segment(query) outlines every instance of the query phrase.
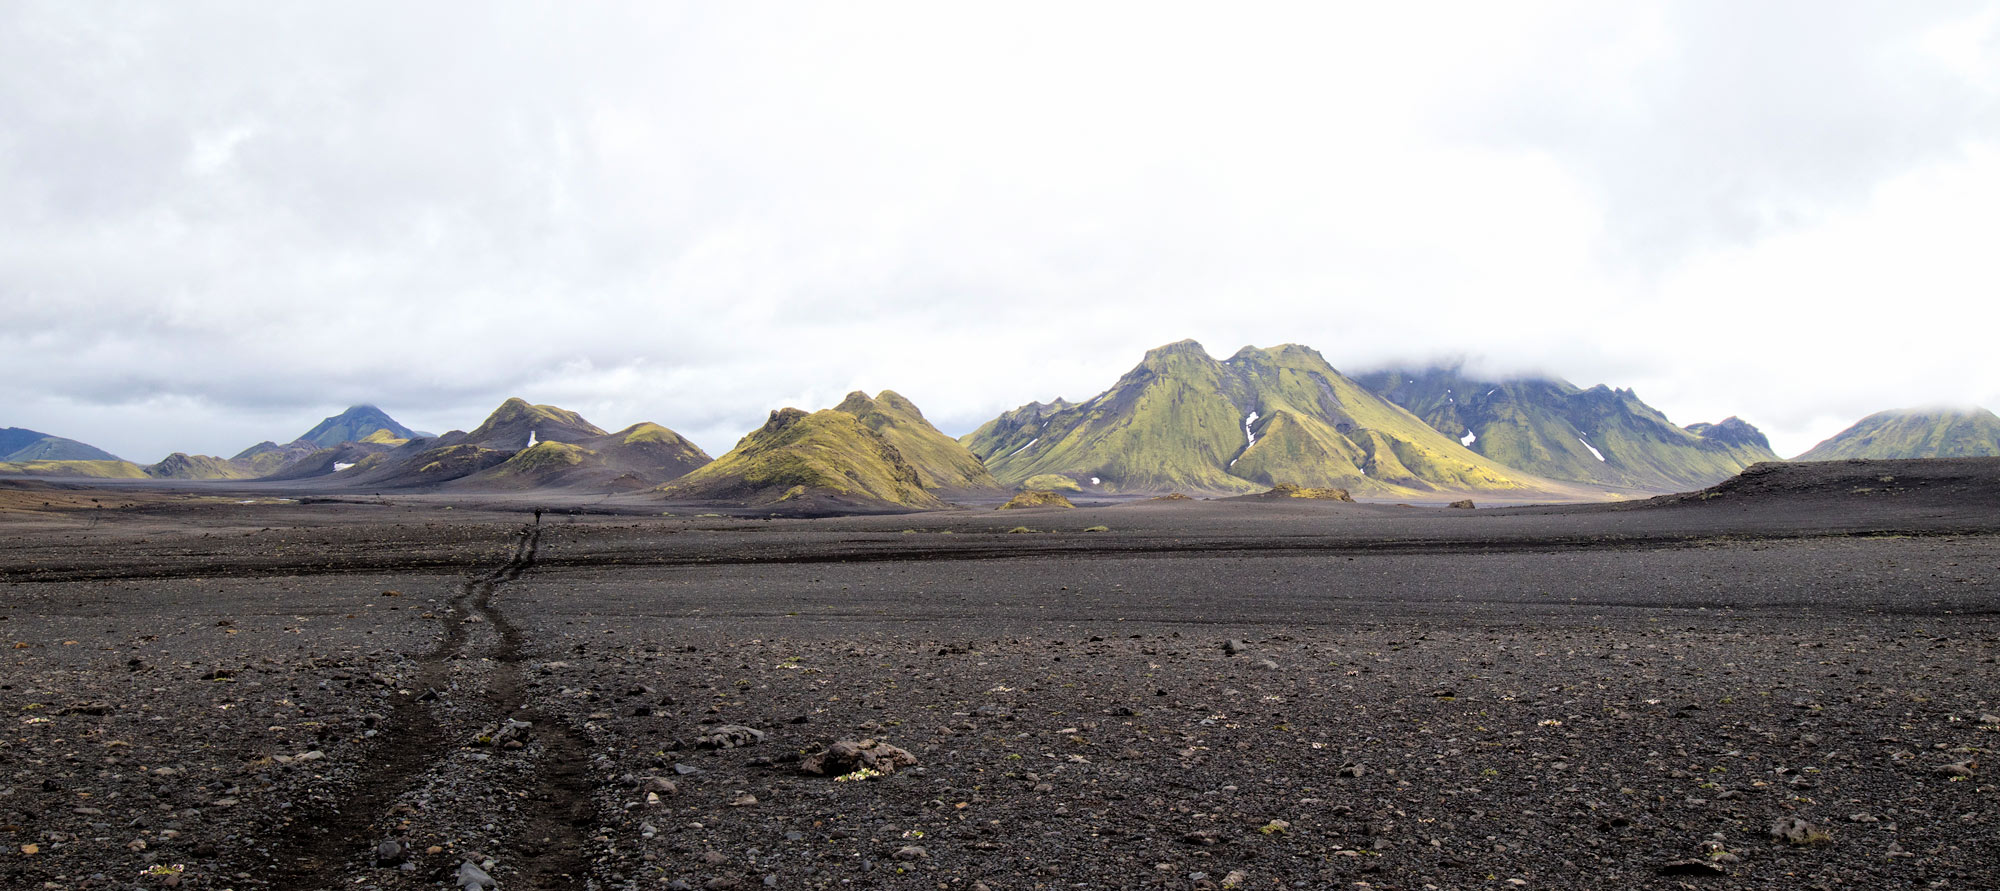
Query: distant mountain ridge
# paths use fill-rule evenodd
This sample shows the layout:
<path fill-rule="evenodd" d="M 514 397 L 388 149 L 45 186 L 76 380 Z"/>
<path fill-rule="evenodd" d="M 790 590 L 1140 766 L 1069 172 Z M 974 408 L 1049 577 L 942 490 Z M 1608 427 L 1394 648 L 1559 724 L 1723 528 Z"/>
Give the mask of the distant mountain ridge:
<path fill-rule="evenodd" d="M 1717 423 L 1678 427 L 1631 391 L 1598 385 L 1585 390 L 1561 379 L 1530 377 L 1499 379 L 1469 376 L 1459 364 L 1422 367 L 1393 367 L 1356 376 L 1364 386 L 1416 414 L 1432 427 L 1500 464 L 1552 479 L 1653 492 L 1687 491 L 1711 485 L 1759 462 L 1778 460 L 1762 433 L 1736 417 Z"/>
<path fill-rule="evenodd" d="M 10 427 L 0 429 L 0 462 L 29 462 L 74 460 L 97 461 L 120 461 L 118 457 L 106 451 L 75 440 L 31 430 Z"/>
<path fill-rule="evenodd" d="M 451 431 L 435 438 L 415 439 L 392 447 L 347 442 L 340 452 L 313 456 L 302 469 L 317 471 L 308 477 L 346 486 L 519 490 L 547 487 L 607 491 L 644 489 L 681 476 L 711 461 L 705 452 L 675 432 L 654 423 L 639 423 L 615 433 L 606 432 L 573 411 L 510 397 L 472 431 Z"/>
<path fill-rule="evenodd" d="M 1278 484 L 1346 489 L 1356 494 L 1396 497 L 1443 493 L 1581 495 L 1564 485 L 1502 466 L 1475 453 L 1337 371 L 1317 351 L 1292 343 L 1268 349 L 1245 347 L 1226 360 L 1216 361 L 1195 341 L 1186 340 L 1154 349 L 1106 392 L 1081 403 L 1030 403 L 997 417 L 961 439 L 1007 485 L 1065 476 L 1085 492 L 1250 494 Z"/>
<path fill-rule="evenodd" d="M 1797 461 L 1979 457 L 2000 456 L 2000 418 L 1986 408 L 1893 409 L 1872 414 L 1793 459 Z"/>

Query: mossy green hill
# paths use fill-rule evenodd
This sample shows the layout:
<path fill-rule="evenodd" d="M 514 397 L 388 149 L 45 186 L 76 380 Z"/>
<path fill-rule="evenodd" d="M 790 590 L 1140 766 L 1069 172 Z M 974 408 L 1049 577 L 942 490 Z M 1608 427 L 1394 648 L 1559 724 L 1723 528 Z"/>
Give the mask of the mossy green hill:
<path fill-rule="evenodd" d="M 1760 461 L 1778 460 L 1761 432 L 1735 417 L 1718 424 L 1675 425 L 1631 391 L 1599 385 L 1586 390 L 1553 378 L 1485 379 L 1465 374 L 1459 365 L 1420 368 L 1392 368 L 1360 375 L 1356 379 L 1372 391 L 1416 414 L 1435 429 L 1499 464 L 1551 479 L 1650 492 L 1686 491 L 1710 485 Z"/>
<path fill-rule="evenodd" d="M 913 403 L 893 391 L 885 390 L 873 397 L 858 391 L 849 394 L 837 407 L 808 414 L 792 407 L 773 412 L 766 424 L 713 463 L 673 483 L 664 490 L 670 497 L 753 505 L 781 505 L 787 510 L 851 509 L 932 509 L 946 506 L 943 498 L 999 492 L 999 485 L 982 463 L 957 441 L 936 430 Z"/>
<path fill-rule="evenodd" d="M 1033 403 L 1002 415 L 961 439 L 1003 483 L 1015 484 L 1052 474 L 1068 477 L 1085 490 L 1118 493 L 1195 492 L 1249 495 L 1279 484 L 1342 489 L 1375 497 L 1407 497 L 1438 493 L 1506 493 L 1524 496 L 1589 497 L 1593 495 L 1499 465 L 1468 449 L 1341 374 L 1312 349 L 1294 344 L 1265 349 L 1247 347 L 1219 362 L 1192 340 L 1150 350 L 1143 361 L 1104 393 L 1083 403 Z"/>
<path fill-rule="evenodd" d="M 793 408 L 773 411 L 764 426 L 744 437 L 730 452 L 662 489 L 669 497 L 757 506 L 791 503 L 798 508 L 814 506 L 934 509 L 945 504 L 923 486 L 923 477 L 888 438 L 849 412 L 830 409 L 809 413 Z"/>
<path fill-rule="evenodd" d="M 122 460 L 53 460 L 42 461 L 0 462 L 0 476 L 30 476 L 54 478 L 128 479 L 149 479 L 145 466 Z"/>
<path fill-rule="evenodd" d="M 834 410 L 851 415 L 895 448 L 916 472 L 920 483 L 926 490 L 951 494 L 997 490 L 1001 486 L 981 461 L 956 440 L 937 430 L 908 399 L 890 390 L 884 390 L 872 398 L 860 391 L 852 392 Z"/>
<path fill-rule="evenodd" d="M 1871 415 L 1793 459 L 1800 461 L 1982 457 L 2000 455 L 2000 418 L 1985 408 L 1891 410 Z"/>

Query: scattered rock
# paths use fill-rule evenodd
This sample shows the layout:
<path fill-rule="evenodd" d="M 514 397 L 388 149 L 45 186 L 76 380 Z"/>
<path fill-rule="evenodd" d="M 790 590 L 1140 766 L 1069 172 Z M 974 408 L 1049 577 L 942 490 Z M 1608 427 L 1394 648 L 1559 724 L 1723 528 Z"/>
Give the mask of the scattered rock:
<path fill-rule="evenodd" d="M 454 881 L 462 891 L 478 891 L 495 888 L 497 883 L 486 871 L 479 866 L 469 861 L 463 861 L 456 874 Z"/>
<path fill-rule="evenodd" d="M 765 732 L 741 725 L 718 725 L 695 739 L 695 745 L 701 748 L 712 749 L 731 749 L 753 745 L 765 739 Z"/>
<path fill-rule="evenodd" d="M 928 858 L 927 850 L 921 846 L 912 845 L 901 848 L 891 856 L 895 859 L 901 861 L 913 861 Z"/>
<path fill-rule="evenodd" d="M 899 747 L 871 739 L 857 741 L 843 740 L 832 743 L 826 750 L 806 757 L 800 762 L 800 770 L 808 774 L 824 776 L 844 776 L 865 768 L 881 774 L 893 773 L 899 768 L 917 764 L 917 759 L 913 754 Z"/>
<path fill-rule="evenodd" d="M 384 839 L 377 844 L 374 855 L 374 864 L 379 867 L 390 867 L 398 865 L 404 861 L 408 854 L 408 850 L 404 843 L 394 839 Z"/>
<path fill-rule="evenodd" d="M 1976 762 L 1969 760 L 1940 765 L 1934 768 L 1934 773 L 1944 776 L 1958 778 L 1968 778 L 1973 776 Z"/>
<path fill-rule="evenodd" d="M 1783 817 L 1773 823 L 1768 832 L 1772 839 L 1795 845 L 1813 844 L 1829 840 L 1830 836 L 1807 821 L 1797 817 Z"/>
<path fill-rule="evenodd" d="M 1244 642 L 1238 639 L 1229 639 L 1221 646 L 1224 653 L 1231 656 L 1238 655 L 1248 650 L 1249 646 Z"/>
<path fill-rule="evenodd" d="M 1455 509 L 1475 509 L 1475 503 L 1470 499 L 1464 499 L 1452 502 L 1447 507 Z"/>
<path fill-rule="evenodd" d="M 1703 877 L 1713 877 L 1726 876 L 1727 872 L 1721 865 L 1707 860 L 1697 859 L 1685 859 L 1670 862 L 1659 867 L 1657 873 L 1663 876 Z"/>
<path fill-rule="evenodd" d="M 1342 766 L 1338 772 L 1338 776 L 1346 778 L 1359 778 L 1365 775 L 1365 769 L 1361 764 L 1355 763 L 1347 763 Z"/>

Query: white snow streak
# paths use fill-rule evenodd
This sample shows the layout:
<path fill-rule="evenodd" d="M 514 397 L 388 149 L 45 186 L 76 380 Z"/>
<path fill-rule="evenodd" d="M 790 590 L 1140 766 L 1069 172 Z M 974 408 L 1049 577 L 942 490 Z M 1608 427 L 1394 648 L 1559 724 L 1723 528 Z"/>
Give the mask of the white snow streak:
<path fill-rule="evenodd" d="M 1468 447 L 1472 446 L 1477 439 L 1477 434 L 1469 429 L 1460 440 L 1463 446 Z"/>
<path fill-rule="evenodd" d="M 1579 441 L 1592 453 L 1594 457 L 1601 462 L 1605 462 L 1606 458 L 1600 451 L 1589 443 L 1583 437 L 1579 436 Z"/>
<path fill-rule="evenodd" d="M 1250 426 L 1259 418 L 1259 413 L 1253 410 L 1247 414 L 1243 422 L 1243 426 L 1246 438 L 1245 452 L 1256 443 L 1256 436 Z M 1233 467 L 1241 457 L 1241 452 L 1238 457 L 1231 460 L 1228 466 Z"/>
<path fill-rule="evenodd" d="M 538 442 L 537 436 L 535 431 L 531 429 L 529 438 L 527 444 L 524 448 L 533 448 Z"/>
<path fill-rule="evenodd" d="M 334 472 L 342 472 L 355 466 L 355 463 L 334 463 L 333 468 Z"/>
<path fill-rule="evenodd" d="M 1010 458 L 1026 450 L 1031 447 L 1039 441 L 1039 436 L 1007 456 L 1006 457 Z"/>

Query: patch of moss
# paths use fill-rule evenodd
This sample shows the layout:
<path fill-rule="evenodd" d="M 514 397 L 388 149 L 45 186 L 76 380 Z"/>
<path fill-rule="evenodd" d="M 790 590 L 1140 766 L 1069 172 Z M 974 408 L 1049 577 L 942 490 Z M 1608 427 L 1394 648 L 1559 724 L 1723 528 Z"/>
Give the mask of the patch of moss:
<path fill-rule="evenodd" d="M 1342 501 L 1352 503 L 1354 500 L 1348 490 L 1337 488 L 1305 487 L 1281 482 L 1260 497 Z"/>
<path fill-rule="evenodd" d="M 1044 490 L 1022 491 L 996 509 L 1003 510 L 1041 507 L 1074 508 L 1074 504 L 1061 494 Z"/>
<path fill-rule="evenodd" d="M 111 479 L 148 479 L 144 468 L 131 462 L 119 460 L 37 460 L 0 463 L 0 475 L 17 475 Z"/>
<path fill-rule="evenodd" d="M 399 446 L 411 441 L 406 437 L 400 437 L 392 430 L 385 428 L 376 430 L 359 440 L 362 443 L 392 446 Z"/>
<path fill-rule="evenodd" d="M 1070 476 L 1058 474 L 1043 474 L 1032 477 L 1021 484 L 1021 489 L 1028 490 L 1059 491 L 1079 492 L 1083 491 L 1083 487 Z"/>

